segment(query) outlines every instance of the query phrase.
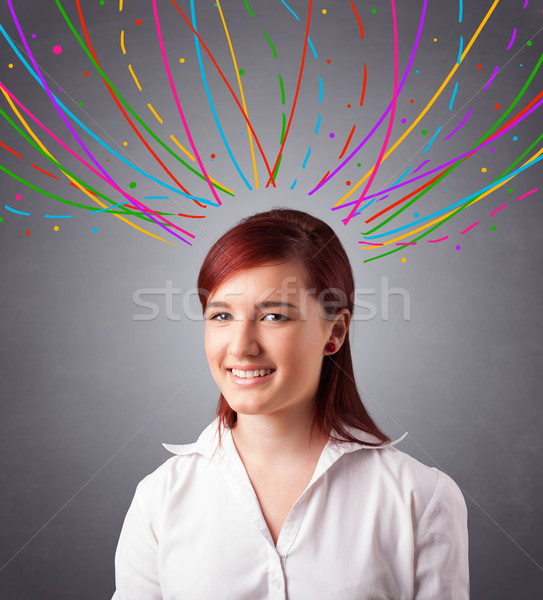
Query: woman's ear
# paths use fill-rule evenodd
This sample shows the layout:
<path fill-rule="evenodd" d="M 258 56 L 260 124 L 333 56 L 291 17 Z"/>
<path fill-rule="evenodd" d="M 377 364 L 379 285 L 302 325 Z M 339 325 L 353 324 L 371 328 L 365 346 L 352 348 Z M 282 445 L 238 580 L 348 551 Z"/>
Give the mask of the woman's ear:
<path fill-rule="evenodd" d="M 334 343 L 337 349 L 342 345 L 347 334 L 351 318 L 351 314 L 347 308 L 342 308 L 336 315 L 333 321 L 332 329 L 328 341 Z"/>

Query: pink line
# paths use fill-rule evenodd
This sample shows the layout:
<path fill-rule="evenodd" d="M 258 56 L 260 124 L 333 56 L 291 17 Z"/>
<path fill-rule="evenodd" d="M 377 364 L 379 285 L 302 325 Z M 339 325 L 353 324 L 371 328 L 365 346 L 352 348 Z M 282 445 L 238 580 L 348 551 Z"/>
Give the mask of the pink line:
<path fill-rule="evenodd" d="M 497 74 L 499 70 L 499 68 L 500 67 L 496 66 L 489 80 L 483 89 L 483 91 L 487 91 L 486 90 L 490 85 Z"/>
<path fill-rule="evenodd" d="M 437 243 L 443 241 L 445 241 L 449 237 L 448 235 L 444 237 L 436 240 L 426 240 L 430 243 Z"/>
<path fill-rule="evenodd" d="M 444 137 L 444 141 L 448 139 L 454 135 L 465 123 L 471 115 L 472 109 L 469 109 L 466 115 L 460 124 L 445 138 Z"/>
<path fill-rule="evenodd" d="M 508 46 L 507 46 L 506 50 L 510 50 L 513 44 L 516 37 L 517 32 L 517 28 L 514 28 L 514 30 L 510 41 Z"/>
<path fill-rule="evenodd" d="M 175 102 L 192 149 L 195 155 L 201 170 L 218 205 L 223 205 L 209 177 L 198 152 L 195 145 L 185 118 L 172 76 L 164 46 L 157 10 L 156 0 L 153 0 L 153 9 L 159 43 L 167 76 Z"/>
<path fill-rule="evenodd" d="M 391 135 L 394 120 L 398 91 L 398 40 L 396 16 L 395 1 L 391 0 L 392 14 L 393 18 L 394 40 L 394 85 L 391 112 L 388 128 L 380 154 L 367 183 L 361 195 L 345 221 L 345 226 L 355 214 L 358 208 L 362 202 L 378 171 L 382 161 Z"/>
<path fill-rule="evenodd" d="M 111 179 L 103 175 L 79 155 L 70 148 L 35 117 L 35 115 L 27 109 L 0 80 L 0 86 L 23 111 L 51 137 L 73 156 L 87 167 L 92 172 L 132 202 L 135 202 L 142 211 L 154 221 L 169 232 L 169 230 L 163 226 L 150 216 L 146 211 L 148 210 L 156 215 L 156 211 L 150 209 L 126 193 Z M 194 235 L 165 219 L 168 224 L 185 234 L 194 239 Z M 174 234 L 180 239 L 191 245 L 189 242 Z"/>
<path fill-rule="evenodd" d="M 400 242 L 395 244 L 398 246 L 415 245 L 418 243 L 416 242 L 412 242 L 402 243 Z"/>
<path fill-rule="evenodd" d="M 479 222 L 477 222 L 475 223 L 460 233 L 462 234 L 462 235 L 469 231 L 469 230 L 473 228 L 479 224 Z"/>
<path fill-rule="evenodd" d="M 362 244 L 364 244 L 374 246 L 382 246 L 385 244 L 379 243 L 375 243 L 360 241 L 357 243 Z"/>
<path fill-rule="evenodd" d="M 519 200 L 519 201 L 529 195 L 538 191 L 538 189 L 536 188 L 516 199 Z"/>
<path fill-rule="evenodd" d="M 506 203 L 489 214 L 489 216 L 493 216 L 493 215 L 507 206 L 507 203 Z"/>

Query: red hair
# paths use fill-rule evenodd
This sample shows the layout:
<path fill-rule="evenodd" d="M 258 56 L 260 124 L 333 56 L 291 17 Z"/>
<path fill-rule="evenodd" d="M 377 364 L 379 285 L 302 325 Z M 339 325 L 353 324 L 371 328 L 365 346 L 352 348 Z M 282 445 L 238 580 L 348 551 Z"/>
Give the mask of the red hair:
<path fill-rule="evenodd" d="M 265 264 L 298 261 L 304 269 L 308 288 L 314 288 L 318 297 L 323 299 L 328 307 L 333 304 L 332 312 L 328 311 L 332 318 L 343 308 L 347 308 L 352 316 L 354 296 L 354 280 L 348 257 L 339 239 L 331 228 L 323 221 L 304 212 L 291 209 L 278 208 L 247 217 L 225 233 L 211 248 L 202 264 L 197 283 L 200 301 L 205 312 L 208 297 L 227 279 L 243 270 L 261 266 Z M 329 438 L 339 440 L 331 435 L 332 428 L 347 441 L 376 446 L 391 440 L 376 425 L 365 408 L 358 392 L 354 377 L 348 334 L 336 354 L 324 356 L 316 399 L 315 414 L 310 434 L 316 429 Z M 219 420 L 219 447 L 221 443 L 221 425 L 231 429 L 237 421 L 237 414 L 229 405 L 221 392 L 217 408 Z M 373 435 L 381 441 L 375 444 L 360 441 L 347 432 L 344 426 L 351 426 Z"/>

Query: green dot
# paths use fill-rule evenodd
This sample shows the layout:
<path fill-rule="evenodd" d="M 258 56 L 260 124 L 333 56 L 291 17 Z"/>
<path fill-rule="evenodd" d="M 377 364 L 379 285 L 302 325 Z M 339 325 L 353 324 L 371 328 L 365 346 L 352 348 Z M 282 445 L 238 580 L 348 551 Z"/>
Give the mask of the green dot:
<path fill-rule="evenodd" d="M 496 231 L 497 227 L 496 229 L 496 226 L 493 226 L 491 227 L 492 231 Z"/>
<path fill-rule="evenodd" d="M 136 182 L 130 182 L 129 185 L 129 187 L 133 189 L 136 188 L 136 184 L 137 186 Z"/>
<path fill-rule="evenodd" d="M 81 100 L 79 103 L 79 106 L 83 106 L 84 104 L 83 100 L 82 102 Z"/>
<path fill-rule="evenodd" d="M 423 135 L 427 135 L 427 131 L 428 130 L 424 129 L 422 131 L 421 129 L 421 134 Z"/>
<path fill-rule="evenodd" d="M 361 167 L 361 163 L 357 163 L 357 167 Z"/>
<path fill-rule="evenodd" d="M 242 69 L 240 69 L 239 72 L 240 75 L 244 75 L 245 71 Z"/>
<path fill-rule="evenodd" d="M 508 193 L 513 193 L 513 188 L 508 188 Z"/>
<path fill-rule="evenodd" d="M 532 46 L 532 41 L 528 41 L 527 44 L 527 46 Z"/>
<path fill-rule="evenodd" d="M 2 217 L 0 217 L 0 223 L 4 221 L 4 218 Z"/>
<path fill-rule="evenodd" d="M 371 12 L 374 14 L 378 13 L 377 12 L 377 9 L 373 8 L 372 10 L 371 8 Z"/>
<path fill-rule="evenodd" d="M 104 5 L 105 4 L 105 0 L 100 0 L 100 5 Z"/>

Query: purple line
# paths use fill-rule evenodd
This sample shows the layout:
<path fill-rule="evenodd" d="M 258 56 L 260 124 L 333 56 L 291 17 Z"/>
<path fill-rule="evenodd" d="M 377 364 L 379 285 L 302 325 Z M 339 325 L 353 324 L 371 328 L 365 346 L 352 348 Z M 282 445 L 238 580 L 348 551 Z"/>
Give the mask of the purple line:
<path fill-rule="evenodd" d="M 493 136 L 471 150 L 427 172 L 389 188 L 387 188 L 376 193 L 366 196 L 365 199 L 367 200 L 402 187 L 427 176 L 431 175 L 444 168 L 449 166 L 466 157 L 477 152 L 484 147 L 494 142 L 517 125 L 543 104 L 543 98 L 529 110 L 497 135 Z M 337 209 L 355 204 L 357 201 L 343 204 L 334 209 Z"/>
<path fill-rule="evenodd" d="M 506 50 L 510 50 L 515 40 L 517 32 L 517 28 L 514 28 L 514 30 L 510 41 L 508 46 L 507 46 Z"/>
<path fill-rule="evenodd" d="M 470 116 L 472 109 L 469 109 L 466 115 L 460 124 L 445 138 L 444 137 L 444 141 L 450 138 L 451 137 L 463 126 Z"/>
<path fill-rule="evenodd" d="M 332 173 L 307 194 L 311 195 L 319 189 L 338 173 L 363 147 L 376 131 L 385 119 L 392 107 L 393 101 L 391 101 L 388 107 L 370 132 L 363 141 Z M 419 27 L 416 38 L 410 58 L 404 74 L 398 87 L 397 96 L 399 96 L 411 68 L 418 46 L 422 32 L 428 0 L 424 0 L 424 4 L 421 15 L 421 19 L 419 23 Z"/>
<path fill-rule="evenodd" d="M 8 5 L 15 24 L 26 51 L 33 65 L 35 71 L 38 75 L 50 99 L 62 120 L 70 132 L 92 161 L 114 187 L 124 196 L 141 207 L 143 212 L 152 220 L 168 232 L 190 245 L 192 244 L 165 226 L 145 211 L 146 206 L 142 204 L 134 198 L 124 192 L 111 178 L 94 157 L 77 134 L 70 124 L 57 102 L 39 68 L 29 47 L 26 39 L 13 7 L 12 0 L 7 0 Z"/>
<path fill-rule="evenodd" d="M 419 171 L 423 166 L 432 161 L 430 160 L 432 159 L 428 159 L 422 163 L 421 164 L 418 168 L 413 171 L 412 175 Z"/>
<path fill-rule="evenodd" d="M 499 70 L 499 68 L 500 67 L 496 66 L 489 80 L 483 89 L 485 92 L 490 85 L 497 74 Z"/>
<path fill-rule="evenodd" d="M 523 9 L 524 9 L 528 6 L 529 0 L 525 0 L 525 5 L 524 3 Z"/>

